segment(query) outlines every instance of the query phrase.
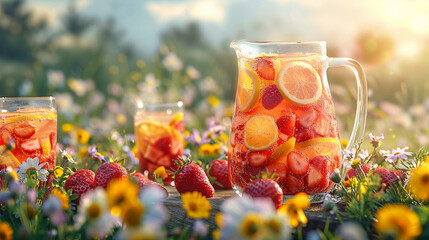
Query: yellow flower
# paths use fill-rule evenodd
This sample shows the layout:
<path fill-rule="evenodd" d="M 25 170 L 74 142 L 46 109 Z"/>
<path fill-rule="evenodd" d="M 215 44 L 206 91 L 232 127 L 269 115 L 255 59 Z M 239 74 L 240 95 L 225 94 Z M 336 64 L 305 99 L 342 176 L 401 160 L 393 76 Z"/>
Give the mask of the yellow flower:
<path fill-rule="evenodd" d="M 263 221 L 261 217 L 261 216 L 254 212 L 250 212 L 248 213 L 247 213 L 239 227 L 240 233 L 246 238 L 253 238 L 257 239 L 262 236 L 262 232 L 261 230 L 263 227 Z"/>
<path fill-rule="evenodd" d="M 124 125 L 127 121 L 127 117 L 123 114 L 122 113 L 118 113 L 116 116 L 116 120 L 120 125 Z"/>
<path fill-rule="evenodd" d="M 79 156 L 82 158 L 84 158 L 88 156 L 89 155 L 88 151 L 88 147 L 85 146 L 79 149 Z"/>
<path fill-rule="evenodd" d="M 187 215 L 191 218 L 199 219 L 204 218 L 209 218 L 210 216 L 210 212 L 212 208 L 209 201 L 199 192 L 195 191 L 193 192 L 188 192 L 181 195 L 181 196 L 183 203 L 183 208 L 187 211 Z"/>
<path fill-rule="evenodd" d="M 222 225 L 222 215 L 223 217 L 222 213 L 218 212 L 215 216 L 215 222 L 218 227 L 222 227 L 223 223 Z"/>
<path fill-rule="evenodd" d="M 62 205 L 62 209 L 64 210 L 68 210 L 69 208 L 69 199 L 67 195 L 63 193 L 60 189 L 56 188 L 52 190 L 51 195 L 53 195 L 57 197 L 60 201 Z"/>
<path fill-rule="evenodd" d="M 8 222 L 0 222 L 0 240 L 9 240 L 13 239 L 13 230 Z"/>
<path fill-rule="evenodd" d="M 361 162 L 361 160 L 359 159 L 354 159 L 352 163 L 351 164 L 352 169 L 353 168 L 357 168 Z"/>
<path fill-rule="evenodd" d="M 220 142 L 226 143 L 228 140 L 228 135 L 225 133 L 221 133 L 220 135 L 216 137 L 216 140 Z"/>
<path fill-rule="evenodd" d="M 374 225 L 376 232 L 383 234 L 387 234 L 390 236 L 393 234 L 396 239 L 402 240 L 413 239 L 420 235 L 422 231 L 421 224 L 418 215 L 412 210 L 408 206 L 400 204 L 387 204 L 376 212 L 376 216 L 377 220 Z"/>
<path fill-rule="evenodd" d="M 140 73 L 135 71 L 132 71 L 130 74 L 130 79 L 135 82 L 139 81 L 142 77 Z"/>
<path fill-rule="evenodd" d="M 340 142 L 342 147 L 345 148 L 348 146 L 349 142 L 347 139 L 341 139 Z"/>
<path fill-rule="evenodd" d="M 221 149 L 219 144 L 218 143 L 212 144 L 206 143 L 201 145 L 198 150 L 199 154 L 203 155 L 207 155 L 211 156 L 218 155 L 221 153 Z"/>
<path fill-rule="evenodd" d="M 89 140 L 90 136 L 89 132 L 85 131 L 87 130 L 82 129 L 78 129 L 76 132 L 76 137 L 79 143 L 82 144 L 86 144 Z"/>
<path fill-rule="evenodd" d="M 54 169 L 54 174 L 56 178 L 58 178 L 62 176 L 64 172 L 64 169 L 60 166 L 56 166 Z"/>
<path fill-rule="evenodd" d="M 164 179 L 168 177 L 167 173 L 164 166 L 161 166 L 157 168 L 154 172 L 154 173 L 157 177 L 162 178 Z"/>
<path fill-rule="evenodd" d="M 344 186 L 348 187 L 352 187 L 348 190 L 348 192 L 350 195 L 354 195 L 357 200 L 360 200 L 360 196 L 361 196 L 367 193 L 367 190 L 368 188 L 365 182 L 359 182 L 359 181 L 356 177 L 352 177 L 347 181 L 344 182 Z"/>
<path fill-rule="evenodd" d="M 232 117 L 233 111 L 234 110 L 230 107 L 227 107 L 225 110 L 225 117 Z"/>
<path fill-rule="evenodd" d="M 218 229 L 212 231 L 212 236 L 214 240 L 216 240 L 220 239 L 220 230 Z"/>
<path fill-rule="evenodd" d="M 118 58 L 118 62 L 123 63 L 125 63 L 127 61 L 127 57 L 123 54 L 119 54 L 117 60 Z"/>
<path fill-rule="evenodd" d="M 146 64 L 144 60 L 137 60 L 136 64 L 137 68 L 142 69 L 144 68 Z"/>
<path fill-rule="evenodd" d="M 124 206 L 122 213 L 122 218 L 123 222 L 128 226 L 126 227 L 135 227 L 140 225 L 142 214 L 143 216 L 145 212 L 145 208 L 139 201 L 135 201 L 131 203 Z"/>
<path fill-rule="evenodd" d="M 207 101 L 211 107 L 215 107 L 219 105 L 220 103 L 220 101 L 217 97 L 213 95 L 209 95 L 207 98 Z"/>
<path fill-rule="evenodd" d="M 309 208 L 310 204 L 310 203 L 308 195 L 304 193 L 297 193 L 292 199 L 288 199 L 285 204 L 281 206 L 278 210 L 279 215 L 288 215 L 290 219 L 290 225 L 293 227 L 297 227 L 301 224 L 306 224 L 308 220 L 307 219 L 303 211 L 303 209 Z"/>
<path fill-rule="evenodd" d="M 429 163 L 424 163 L 417 168 L 411 171 L 410 180 L 408 185 L 410 189 L 419 199 L 424 200 L 429 200 Z"/>
<path fill-rule="evenodd" d="M 74 130 L 74 126 L 73 125 L 69 123 L 66 123 L 62 125 L 62 130 L 64 133 L 68 133 Z"/>
<path fill-rule="evenodd" d="M 127 179 L 126 180 L 120 179 L 113 179 L 108 185 L 106 192 L 108 203 L 109 208 L 113 216 L 120 216 L 124 207 L 138 200 L 138 196 L 139 188 L 135 183 Z"/>

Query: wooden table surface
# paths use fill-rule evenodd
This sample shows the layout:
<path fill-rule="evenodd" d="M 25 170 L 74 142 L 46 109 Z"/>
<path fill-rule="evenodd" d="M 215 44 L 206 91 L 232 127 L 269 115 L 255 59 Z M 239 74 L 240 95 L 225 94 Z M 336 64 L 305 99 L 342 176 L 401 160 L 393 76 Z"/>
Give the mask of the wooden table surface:
<path fill-rule="evenodd" d="M 165 186 L 169 194 L 168 198 L 164 200 L 164 204 L 168 210 L 171 218 L 171 223 L 168 228 L 172 228 L 175 226 L 185 226 L 182 224 L 188 225 L 192 225 L 192 220 L 186 217 L 186 212 L 182 206 L 183 204 L 180 195 L 174 187 L 170 186 Z M 308 219 L 307 226 L 303 230 L 304 234 L 305 233 L 311 230 L 319 229 L 323 231 L 326 222 L 329 217 L 330 219 L 330 229 L 334 230 L 338 227 L 339 223 L 338 219 L 334 216 L 330 214 L 322 209 L 321 204 L 312 204 L 309 208 L 304 211 Z M 207 199 L 210 201 L 212 208 L 211 215 L 209 221 L 209 225 L 212 230 L 217 228 L 214 219 L 215 214 L 220 211 L 220 207 L 224 200 L 238 195 L 232 190 L 216 190 L 214 197 Z"/>

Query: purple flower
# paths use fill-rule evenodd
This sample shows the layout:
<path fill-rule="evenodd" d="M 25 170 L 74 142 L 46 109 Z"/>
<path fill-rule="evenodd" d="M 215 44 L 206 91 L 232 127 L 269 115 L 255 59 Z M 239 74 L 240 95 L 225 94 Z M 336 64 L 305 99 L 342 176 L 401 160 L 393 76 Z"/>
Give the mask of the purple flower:
<path fill-rule="evenodd" d="M 91 145 L 93 146 L 88 147 L 88 152 L 92 157 L 94 160 L 98 160 L 101 164 L 102 163 L 106 161 L 104 156 L 98 152 L 95 145 Z"/>
<path fill-rule="evenodd" d="M 397 159 L 407 159 L 409 155 L 410 157 L 412 154 L 412 152 L 406 152 L 407 149 L 408 151 L 408 147 L 400 148 L 398 147 L 397 149 L 393 149 L 391 152 L 387 150 L 380 150 L 380 154 L 383 154 L 381 155 L 387 158 L 385 160 L 389 162 L 390 163 L 395 163 L 399 160 Z"/>

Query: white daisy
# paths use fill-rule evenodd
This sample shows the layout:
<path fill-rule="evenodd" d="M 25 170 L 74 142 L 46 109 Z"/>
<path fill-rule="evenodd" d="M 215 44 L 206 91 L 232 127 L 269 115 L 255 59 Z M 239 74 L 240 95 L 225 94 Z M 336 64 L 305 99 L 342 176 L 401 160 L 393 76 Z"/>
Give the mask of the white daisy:
<path fill-rule="evenodd" d="M 114 227 L 120 225 L 119 220 L 111 216 L 107 206 L 106 195 L 104 189 L 98 188 L 88 192 L 82 196 L 78 210 L 78 214 L 74 218 L 75 222 L 74 227 L 78 231 L 87 221 L 86 230 L 86 234 L 88 238 L 98 237 L 100 239 L 104 239 L 105 235 L 107 235 L 111 233 Z"/>
<path fill-rule="evenodd" d="M 245 220 L 250 214 L 256 214 L 263 222 L 268 223 L 273 222 L 277 223 L 278 228 L 273 239 L 286 239 L 290 237 L 291 229 L 289 225 L 289 218 L 286 216 L 279 216 L 271 200 L 264 198 L 260 198 L 252 199 L 245 195 L 242 197 L 236 197 L 228 199 L 221 206 L 222 215 L 221 234 L 220 239 L 243 239 L 249 237 L 243 235 L 242 227 Z"/>
<path fill-rule="evenodd" d="M 413 153 L 411 152 L 406 152 L 407 149 L 408 151 L 408 147 L 401 148 L 397 147 L 399 148 L 394 149 L 390 152 L 389 150 L 380 150 L 380 154 L 386 158 L 385 160 L 389 162 L 390 163 L 395 163 L 399 160 L 397 159 L 406 159 L 409 157 L 407 156 L 412 156 Z"/>
<path fill-rule="evenodd" d="M 39 158 L 37 157 L 35 158 L 28 158 L 27 161 L 26 161 L 19 165 L 19 168 L 14 170 L 18 173 L 19 178 L 23 181 L 27 178 L 27 173 L 28 173 L 32 170 L 36 170 L 38 174 L 38 179 L 41 181 L 47 181 L 47 176 L 48 172 L 46 169 L 42 169 L 43 166 L 47 164 L 46 162 L 39 165 Z"/>

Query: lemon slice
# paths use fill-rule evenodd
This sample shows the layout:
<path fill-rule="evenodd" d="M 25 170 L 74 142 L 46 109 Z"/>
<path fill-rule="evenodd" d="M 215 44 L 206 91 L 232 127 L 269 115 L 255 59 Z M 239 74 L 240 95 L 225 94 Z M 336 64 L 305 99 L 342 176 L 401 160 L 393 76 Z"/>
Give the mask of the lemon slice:
<path fill-rule="evenodd" d="M 318 73 L 310 64 L 300 61 L 292 61 L 284 66 L 280 71 L 277 77 L 276 82 L 278 88 L 285 99 L 297 105 L 307 105 L 312 103 L 318 100 L 321 95 L 322 91 L 322 85 L 320 77 Z"/>
<path fill-rule="evenodd" d="M 257 75 L 247 67 L 239 69 L 237 92 L 237 103 L 238 107 L 242 112 L 246 112 L 250 110 L 256 103 L 258 99 L 259 95 L 260 87 L 259 79 Z"/>
<path fill-rule="evenodd" d="M 244 130 L 244 142 L 246 147 L 253 150 L 261 150 L 269 148 L 278 138 L 278 129 L 276 124 L 273 118 L 269 116 L 261 115 L 259 116 L 255 116 L 251 118 L 246 122 Z"/>
<path fill-rule="evenodd" d="M 333 157 L 339 155 L 341 150 L 340 146 L 340 142 L 338 139 L 334 138 L 315 138 L 299 143 L 298 143 L 294 146 L 297 150 L 306 156 L 310 159 L 311 159 L 318 156 L 326 156 Z"/>
<path fill-rule="evenodd" d="M 181 120 L 183 119 L 184 115 L 183 113 L 179 113 L 175 115 L 175 116 L 171 121 L 169 125 L 172 126 L 173 126 Z"/>
<path fill-rule="evenodd" d="M 50 114 L 45 114 L 41 115 L 37 114 L 28 114 L 21 115 L 14 117 L 6 118 L 4 119 L 4 123 L 9 123 L 17 121 L 31 120 L 35 119 L 50 118 L 56 118 L 56 114 L 54 113 L 48 113 Z"/>

